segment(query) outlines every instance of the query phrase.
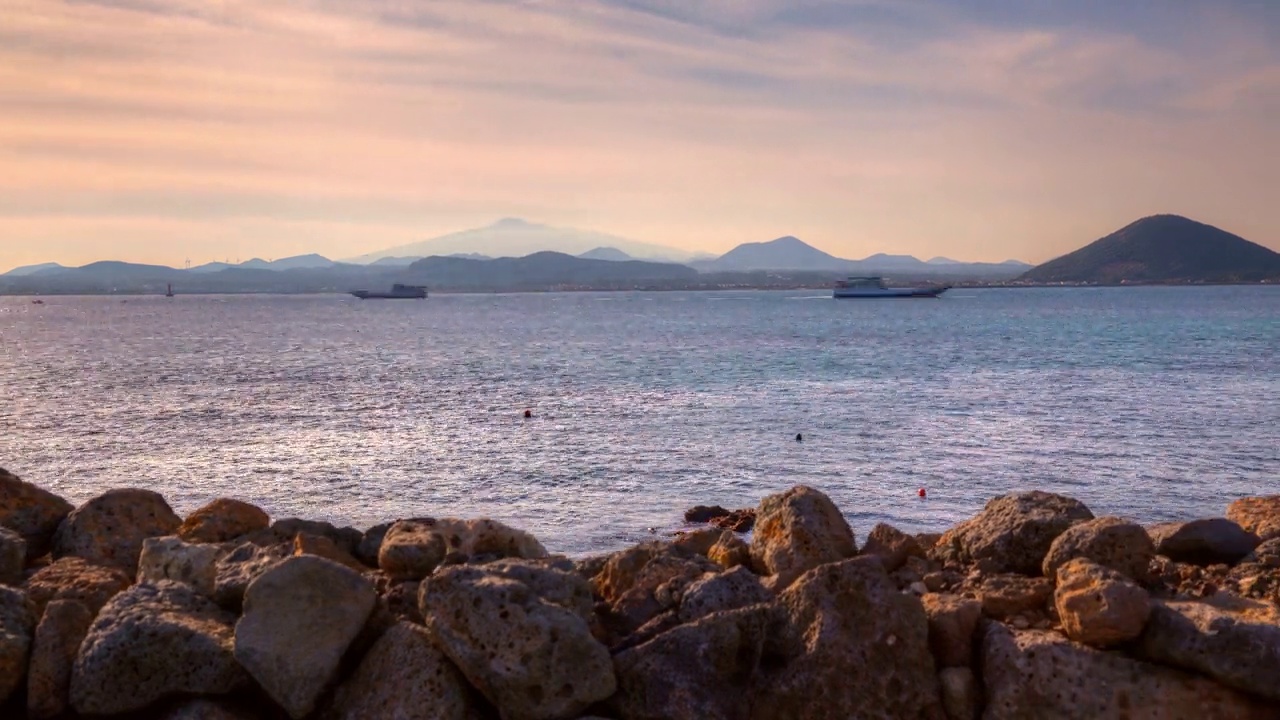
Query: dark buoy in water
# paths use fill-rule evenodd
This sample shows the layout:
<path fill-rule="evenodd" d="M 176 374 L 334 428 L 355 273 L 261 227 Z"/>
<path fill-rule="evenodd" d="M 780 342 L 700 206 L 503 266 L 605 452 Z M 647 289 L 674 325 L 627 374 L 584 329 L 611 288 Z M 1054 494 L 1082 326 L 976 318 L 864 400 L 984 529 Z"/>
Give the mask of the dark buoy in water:
<path fill-rule="evenodd" d="M 918 491 L 918 497 L 922 498 L 926 498 L 927 494 L 926 489 L 922 487 Z"/>
<path fill-rule="evenodd" d="M 531 409 L 526 409 L 524 412 L 524 418 L 528 419 L 532 418 L 532 413 Z"/>
<path fill-rule="evenodd" d="M 803 440 L 803 436 L 801 433 L 797 433 L 795 437 L 796 442 L 802 442 Z"/>

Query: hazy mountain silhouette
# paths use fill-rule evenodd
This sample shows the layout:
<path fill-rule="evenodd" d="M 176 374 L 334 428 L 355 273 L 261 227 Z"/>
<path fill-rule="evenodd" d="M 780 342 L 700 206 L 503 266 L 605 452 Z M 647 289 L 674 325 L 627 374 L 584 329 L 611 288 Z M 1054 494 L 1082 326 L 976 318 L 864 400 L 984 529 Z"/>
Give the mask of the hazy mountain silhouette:
<path fill-rule="evenodd" d="M 1 277 L 24 277 L 52 271 L 65 270 L 65 267 L 57 263 L 44 263 L 40 264 L 24 266 L 15 268 L 0 276 Z"/>
<path fill-rule="evenodd" d="M 415 262 L 407 270 L 404 276 L 415 282 L 434 287 L 456 289 L 545 289 L 558 286 L 589 287 L 603 289 L 614 287 L 630 287 L 648 282 L 690 281 L 697 278 L 698 272 L 684 265 L 631 260 L 619 261 L 580 258 L 557 252 L 539 252 L 524 257 L 483 260 L 435 256 Z"/>
<path fill-rule="evenodd" d="M 580 254 L 576 256 L 585 259 L 592 259 L 614 261 L 625 261 L 633 259 L 631 256 L 616 248 L 608 247 L 599 247 Z"/>
<path fill-rule="evenodd" d="M 520 257 L 543 251 L 552 251 L 575 255 L 601 247 L 615 247 L 635 258 L 658 258 L 680 261 L 690 258 L 693 253 L 675 248 L 638 242 L 598 232 L 554 227 L 529 222 L 515 218 L 507 218 L 485 227 L 452 233 L 432 239 L 399 246 L 353 258 L 349 262 L 367 264 L 385 257 L 427 256 L 444 256 L 460 253 L 479 253 L 492 257 Z"/>
<path fill-rule="evenodd" d="M 1033 282 L 1055 282 L 1112 284 L 1124 282 L 1245 282 L 1280 278 L 1280 254 L 1220 229 L 1179 216 L 1166 214 L 1143 218 L 1080 249 L 1029 270 L 1020 279 Z"/>
<path fill-rule="evenodd" d="M 766 242 L 753 242 L 741 244 L 714 260 L 694 263 L 695 267 L 705 272 L 747 271 L 760 270 L 804 270 L 840 272 L 850 268 L 852 263 L 821 251 L 793 236 L 785 236 Z"/>

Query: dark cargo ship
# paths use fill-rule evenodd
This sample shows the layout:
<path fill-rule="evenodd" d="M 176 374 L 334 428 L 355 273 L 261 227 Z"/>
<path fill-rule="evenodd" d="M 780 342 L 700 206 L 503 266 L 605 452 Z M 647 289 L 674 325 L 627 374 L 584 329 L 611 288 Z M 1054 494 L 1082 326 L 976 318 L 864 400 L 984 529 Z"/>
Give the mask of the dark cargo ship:
<path fill-rule="evenodd" d="M 360 299 L 425 299 L 428 295 L 426 287 L 400 284 L 394 284 L 390 292 L 374 292 L 363 290 L 352 291 L 350 294 Z"/>

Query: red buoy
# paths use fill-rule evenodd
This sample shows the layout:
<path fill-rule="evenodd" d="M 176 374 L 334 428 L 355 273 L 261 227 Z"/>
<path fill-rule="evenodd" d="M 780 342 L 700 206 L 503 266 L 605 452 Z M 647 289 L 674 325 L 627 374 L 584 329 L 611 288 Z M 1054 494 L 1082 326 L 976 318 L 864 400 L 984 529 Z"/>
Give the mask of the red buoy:
<path fill-rule="evenodd" d="M 524 417 L 527 419 L 532 417 L 532 413 L 531 409 L 526 409 L 524 412 Z"/>
<path fill-rule="evenodd" d="M 922 487 L 918 491 L 918 495 L 920 498 L 924 498 L 927 496 L 926 489 Z"/>

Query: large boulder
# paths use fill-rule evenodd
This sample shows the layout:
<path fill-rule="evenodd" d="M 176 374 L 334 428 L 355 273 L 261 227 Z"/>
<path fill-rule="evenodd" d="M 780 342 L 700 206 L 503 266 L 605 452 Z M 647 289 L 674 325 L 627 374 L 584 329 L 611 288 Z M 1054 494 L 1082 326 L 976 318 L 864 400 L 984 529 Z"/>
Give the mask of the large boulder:
<path fill-rule="evenodd" d="M 59 717 L 68 709 L 71 675 L 78 650 L 94 619 L 94 614 L 83 603 L 72 600 L 55 600 L 47 605 L 35 632 L 29 667 L 27 700 L 28 716 L 34 720 Z"/>
<path fill-rule="evenodd" d="M 431 574 L 443 561 L 448 551 L 444 536 L 436 532 L 435 525 L 419 520 L 403 520 L 395 523 L 384 534 L 377 557 L 378 568 L 396 580 L 419 580 Z"/>
<path fill-rule="evenodd" d="M 878 717 L 909 718 L 924 717 L 939 710 L 938 683 L 928 639 L 928 620 L 919 598 L 899 592 L 884 570 L 879 558 L 857 558 L 816 567 L 800 577 L 777 599 L 786 619 L 782 631 L 774 634 L 776 647 L 770 653 L 769 671 L 760 678 L 751 717 L 758 719 L 787 718 L 792 720 L 865 717 L 869 708 L 875 708 Z"/>
<path fill-rule="evenodd" d="M 109 491 L 90 500 L 70 513 L 59 526 L 53 542 L 53 554 L 55 558 L 75 556 L 100 564 L 118 566 L 130 574 L 135 573 L 144 538 L 172 535 L 181 524 L 181 519 L 177 517 L 162 496 L 156 492 L 140 489 L 118 489 Z"/>
<path fill-rule="evenodd" d="M 992 618 L 1003 619 L 1016 615 L 1046 609 L 1054 592 L 1054 581 L 1048 578 L 1036 577 L 1028 577 L 1016 574 L 997 574 L 982 577 L 973 591 L 981 602 L 984 614 Z"/>
<path fill-rule="evenodd" d="M 0 467 L 0 526 L 6 527 L 18 533 L 26 542 L 28 558 L 33 559 L 48 552 L 54 534 L 62 520 L 72 511 L 73 506 L 62 498 L 25 481 Z"/>
<path fill-rule="evenodd" d="M 1053 632 L 1033 630 L 1019 631 L 991 621 L 984 629 L 982 647 L 982 672 L 986 701 L 984 720 L 1022 720 L 1029 717 L 1050 720 L 1094 720 L 1098 718 L 1150 717 L 1171 720 L 1202 720 L 1206 718 L 1230 718 L 1234 720 L 1275 719 L 1274 709 L 1210 680 L 1074 643 Z"/>
<path fill-rule="evenodd" d="M 939 682 L 943 707 L 948 720 L 977 720 L 981 703 L 981 692 L 979 683 L 972 669 L 968 666 L 943 668 L 939 672 Z"/>
<path fill-rule="evenodd" d="M 376 603 L 376 595 L 371 583 L 359 573 L 331 561 L 312 556 L 298 556 L 289 558 L 270 568 L 255 579 L 245 592 L 243 615 L 235 626 L 234 656 L 274 701 L 295 719 L 306 717 L 314 710 L 321 695 L 335 680 L 343 655 L 363 628 Z"/>
<path fill-rule="evenodd" d="M 189 543 L 176 536 L 165 536 L 144 539 L 139 562 L 137 578 L 139 582 L 171 580 L 189 585 L 205 596 L 214 597 L 217 557 L 222 554 L 220 546 L 206 543 Z"/>
<path fill-rule="evenodd" d="M 229 693 L 248 683 L 243 671 L 237 663 L 232 650 L 234 617 L 188 586 L 170 581 L 136 585 L 112 598 L 101 610 L 81 645 L 73 668 L 70 690 L 71 706 L 80 714 L 121 714 L 139 711 L 166 697 L 187 694 L 216 695 Z"/>
<path fill-rule="evenodd" d="M 824 493 L 807 486 L 797 486 L 783 493 L 767 496 L 759 504 L 755 528 L 750 547 L 753 569 L 760 575 L 771 576 L 766 581 L 772 591 L 782 591 L 802 574 L 820 565 L 840 561 L 855 556 L 858 550 L 853 532 L 837 507 Z"/>
<path fill-rule="evenodd" d="M 571 718 L 614 693 L 617 684 L 608 650 L 591 635 L 591 591 L 586 581 L 566 563 L 567 570 L 528 561 L 509 560 L 485 565 L 460 565 L 444 567 L 421 583 L 420 606 L 433 641 L 507 720 L 548 720 L 552 718 Z"/>
<path fill-rule="evenodd" d="M 1231 503 L 1227 508 L 1226 517 L 1248 532 L 1256 536 L 1262 541 L 1280 538 L 1280 494 L 1270 496 L 1242 498 Z"/>
<path fill-rule="evenodd" d="M 17 589 L 0 585 L 0 707 L 4 704 L 10 696 L 21 684 L 25 677 L 35 620 L 29 601 L 25 593 Z"/>
<path fill-rule="evenodd" d="M 422 518 L 398 521 L 389 528 L 382 539 L 378 556 L 378 567 L 399 580 L 422 579 L 442 563 L 456 564 L 469 561 L 514 558 L 534 559 L 548 557 L 547 551 L 532 535 L 490 519 L 462 520 L 447 518 L 439 519 Z"/>
<path fill-rule="evenodd" d="M 472 720 L 481 717 L 475 708 L 472 693 L 463 676 L 444 654 L 433 645 L 425 628 L 401 621 L 385 632 L 367 653 L 353 674 L 337 690 L 331 704 L 322 715 L 327 720 L 363 720 L 367 718 L 393 718 L 397 720 Z"/>
<path fill-rule="evenodd" d="M 83 603 L 95 617 L 100 609 L 114 596 L 132 584 L 131 578 L 119 568 L 96 564 L 77 557 L 67 557 L 58 560 L 38 570 L 25 581 L 23 586 L 28 593 L 38 615 L 42 613 L 46 605 L 55 600 L 73 600 Z"/>
<path fill-rule="evenodd" d="M 749 545 L 734 533 L 724 535 L 713 545 L 709 548 L 706 554 L 707 558 L 723 568 L 728 569 L 740 566 L 750 566 L 751 560 Z"/>
<path fill-rule="evenodd" d="M 982 603 L 978 600 L 950 594 L 929 593 L 922 596 L 921 600 L 928 619 L 929 643 L 938 667 L 969 667 L 972 661 L 974 636 L 982 613 Z"/>
<path fill-rule="evenodd" d="M 363 538 L 363 533 L 351 527 L 338 527 L 329 522 L 296 518 L 287 518 L 274 521 L 268 528 L 253 531 L 236 538 L 236 542 L 250 542 L 265 546 L 287 543 L 291 544 L 299 533 L 322 536 L 331 540 L 349 554 L 355 555 Z"/>
<path fill-rule="evenodd" d="M 756 576 L 743 566 L 731 570 L 706 576 L 690 585 L 684 592 L 677 612 L 679 620 L 685 623 L 692 622 L 709 615 L 771 601 L 772 597 Z"/>
<path fill-rule="evenodd" d="M 1055 539 L 1074 524 L 1093 519 L 1093 515 L 1085 505 L 1072 498 L 1040 491 L 1010 493 L 990 500 L 978 515 L 957 525 L 944 534 L 932 551 L 932 555 L 943 561 L 980 564 L 989 572 L 1011 572 L 1034 576 L 1040 574 L 1043 561 Z"/>
<path fill-rule="evenodd" d="M 1216 564 L 1233 564 L 1245 557 L 1259 544 L 1258 538 L 1227 518 L 1211 518 L 1182 523 L 1165 523 L 1150 527 L 1148 531 L 1155 545 L 1156 553 L 1177 562 L 1206 566 Z"/>
<path fill-rule="evenodd" d="M 776 630 L 781 618 L 775 607 L 761 604 L 740 609 L 708 615 L 691 624 L 681 625 L 643 644 L 620 653 L 614 658 L 619 690 L 609 702 L 621 720 L 733 720 L 750 717 L 752 693 L 757 689 L 757 672 L 772 632 Z"/>
<path fill-rule="evenodd" d="M 378 568 L 378 562 L 381 546 L 387 532 L 395 522 L 386 522 L 367 529 L 363 534 L 355 555 L 361 562 L 370 567 Z"/>
<path fill-rule="evenodd" d="M 1149 565 L 1155 554 L 1155 547 L 1148 533 L 1142 526 L 1117 517 L 1102 517 L 1073 525 L 1054 540 L 1042 564 L 1044 577 L 1055 578 L 1059 568 L 1075 558 L 1083 558 L 1113 570 L 1140 582 L 1147 581 Z"/>
<path fill-rule="evenodd" d="M 27 556 L 27 544 L 24 538 L 16 532 L 0 525 L 0 585 L 16 586 L 21 584 Z"/>
<path fill-rule="evenodd" d="M 1107 647 L 1131 641 L 1141 635 L 1150 613 L 1150 598 L 1148 592 L 1125 575 L 1082 558 L 1075 558 L 1058 569 L 1055 603 L 1065 634 L 1072 640 L 1096 647 Z"/>
<path fill-rule="evenodd" d="M 245 542 L 219 558 L 215 564 L 214 600 L 221 606 L 231 611 L 239 611 L 242 606 L 244 594 L 249 585 L 264 572 L 292 555 L 294 550 L 291 544 L 282 543 L 271 545 L 261 545 L 251 542 Z"/>
<path fill-rule="evenodd" d="M 293 543 L 293 555 L 310 555 L 327 559 L 361 573 L 365 572 L 370 569 L 329 537 L 300 532 L 295 537 Z"/>
<path fill-rule="evenodd" d="M 1155 661 L 1205 674 L 1226 685 L 1275 701 L 1280 701 L 1280 609 L 1271 604 L 1220 594 L 1201 602 L 1181 601 L 1155 602 L 1141 642 L 1143 655 Z"/>
<path fill-rule="evenodd" d="M 248 703 L 237 703 L 207 698 L 192 698 L 179 701 L 159 716 L 157 720 L 262 720 L 263 714 Z"/>
<path fill-rule="evenodd" d="M 707 575 L 721 570 L 720 566 L 686 546 L 659 542 L 647 542 L 610 555 L 592 581 L 596 593 L 608 607 L 607 624 L 616 637 L 625 637 L 658 616 L 677 608 L 687 588 Z"/>
<path fill-rule="evenodd" d="M 1258 565 L 1264 568 L 1275 569 L 1280 569 L 1280 536 L 1263 542 L 1254 549 L 1242 562 Z"/>
<path fill-rule="evenodd" d="M 885 523 L 877 523 L 868 534 L 861 551 L 861 555 L 878 556 L 888 572 L 892 573 L 902 567 L 909 557 L 925 557 L 925 552 L 915 537 L 907 534 Z"/>
<path fill-rule="evenodd" d="M 260 508 L 247 502 L 229 498 L 219 498 L 194 511 L 182 523 L 176 533 L 179 538 L 190 543 L 218 543 L 227 542 L 246 534 L 269 527 L 270 519 L 267 513 Z"/>

